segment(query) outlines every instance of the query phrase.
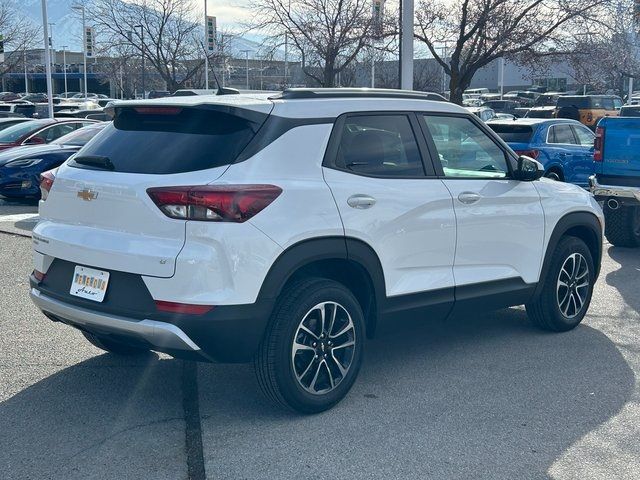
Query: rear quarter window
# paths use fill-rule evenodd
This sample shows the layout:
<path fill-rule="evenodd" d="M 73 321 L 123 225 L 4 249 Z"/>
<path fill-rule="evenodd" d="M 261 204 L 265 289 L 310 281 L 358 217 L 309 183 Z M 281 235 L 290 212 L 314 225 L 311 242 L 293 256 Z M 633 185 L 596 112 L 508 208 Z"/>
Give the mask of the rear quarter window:
<path fill-rule="evenodd" d="M 128 173 L 163 174 L 173 174 L 208 169 L 231 164 L 252 139 L 267 115 L 257 114 L 250 120 L 228 112 L 199 108 L 187 108 L 173 107 L 158 110 L 153 114 L 151 108 L 140 109 L 128 108 L 119 111 L 111 125 L 105 127 L 104 131 L 78 153 L 78 161 L 84 156 L 107 157 L 113 166 L 113 171 Z M 92 168 L 73 161 L 70 165 L 81 168 Z"/>

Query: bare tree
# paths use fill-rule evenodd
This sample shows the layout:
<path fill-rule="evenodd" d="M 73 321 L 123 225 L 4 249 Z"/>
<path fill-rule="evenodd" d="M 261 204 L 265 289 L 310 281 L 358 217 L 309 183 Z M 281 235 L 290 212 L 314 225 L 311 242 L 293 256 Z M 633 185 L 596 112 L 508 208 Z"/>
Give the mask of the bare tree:
<path fill-rule="evenodd" d="M 189 0 L 132 0 L 128 1 L 116 0 L 95 0 L 88 10 L 89 17 L 107 43 L 113 46 L 122 45 L 131 45 L 159 75 L 171 91 L 180 88 L 201 70 L 204 62 L 204 50 L 202 44 L 202 27 L 198 12 L 193 10 L 193 3 Z"/>
<path fill-rule="evenodd" d="M 597 23 L 605 8 L 609 6 L 611 0 L 456 0 L 452 1 L 438 0 L 421 0 L 418 8 L 416 38 L 423 42 L 436 60 L 450 77 L 449 88 L 452 102 L 461 103 L 463 91 L 469 86 L 475 73 L 481 68 L 502 57 L 509 57 L 524 53 L 531 55 L 546 55 L 560 51 L 568 51 L 573 38 L 570 33 L 578 24 Z"/>
<path fill-rule="evenodd" d="M 299 56 L 304 73 L 324 88 L 336 86 L 336 76 L 347 69 L 372 42 L 373 38 L 381 34 L 372 18 L 372 5 L 370 0 L 256 0 L 251 7 L 256 18 L 250 27 L 266 32 L 271 42 L 278 45 L 285 44 L 285 36 Z"/>
<path fill-rule="evenodd" d="M 0 64 L 0 74 L 3 75 L 8 72 L 15 70 L 17 66 L 23 62 L 23 51 L 39 46 L 42 47 L 43 40 L 40 29 L 32 24 L 20 11 L 18 2 L 10 0 L 0 0 L 0 32 L 3 36 L 5 51 L 11 52 L 5 55 L 4 63 Z"/>

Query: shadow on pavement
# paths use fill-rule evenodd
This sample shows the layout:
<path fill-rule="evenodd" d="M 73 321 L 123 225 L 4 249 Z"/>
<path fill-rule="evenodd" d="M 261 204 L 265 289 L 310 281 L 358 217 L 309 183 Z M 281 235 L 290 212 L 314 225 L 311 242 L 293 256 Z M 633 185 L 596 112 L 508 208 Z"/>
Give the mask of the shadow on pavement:
<path fill-rule="evenodd" d="M 299 478 L 301 472 L 312 478 L 476 478 L 481 479 L 548 478 L 548 469 L 569 446 L 617 413 L 631 396 L 635 381 L 634 374 L 612 342 L 603 333 L 584 325 L 566 334 L 550 334 L 532 329 L 522 309 L 507 309 L 488 316 L 454 319 L 445 323 L 411 322 L 368 342 L 365 362 L 358 380 L 347 398 L 331 411 L 308 417 L 278 411 L 262 398 L 249 366 L 200 366 L 200 393 L 207 472 L 211 478 Z"/>
<path fill-rule="evenodd" d="M 611 247 L 608 252 L 609 256 L 621 266 L 618 269 L 606 275 L 606 283 L 611 286 L 617 289 L 622 296 L 626 304 L 633 309 L 636 313 L 640 313 L 640 294 L 638 286 L 640 283 L 640 249 L 635 249 L 615 247 Z"/>
<path fill-rule="evenodd" d="M 184 426 L 182 410 L 180 378 L 181 362 L 174 360 L 159 360 L 155 354 L 136 360 L 120 360 L 107 353 L 58 371 L 21 391 L 0 404 L 0 477 L 10 479 L 86 479 L 90 478 L 137 479 L 179 479 L 187 477 L 184 454 Z"/>

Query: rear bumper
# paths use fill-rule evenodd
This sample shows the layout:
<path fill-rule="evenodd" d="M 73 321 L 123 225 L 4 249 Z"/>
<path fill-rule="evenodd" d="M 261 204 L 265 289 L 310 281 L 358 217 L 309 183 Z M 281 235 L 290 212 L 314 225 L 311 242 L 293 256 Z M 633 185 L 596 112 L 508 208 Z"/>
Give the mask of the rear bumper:
<path fill-rule="evenodd" d="M 67 304 L 47 296 L 35 288 L 31 288 L 30 295 L 32 300 L 48 317 L 90 332 L 105 335 L 114 335 L 118 337 L 128 337 L 146 343 L 152 347 L 161 351 L 182 351 L 196 353 L 201 353 L 200 347 L 179 328 L 172 324 L 148 319 L 138 320 L 93 311 L 76 306 Z"/>
<path fill-rule="evenodd" d="M 590 190 L 596 199 L 596 200 L 601 201 L 609 199 L 613 197 L 624 205 L 640 205 L 640 187 L 615 185 L 604 185 L 599 182 L 596 175 L 592 175 L 589 179 Z"/>

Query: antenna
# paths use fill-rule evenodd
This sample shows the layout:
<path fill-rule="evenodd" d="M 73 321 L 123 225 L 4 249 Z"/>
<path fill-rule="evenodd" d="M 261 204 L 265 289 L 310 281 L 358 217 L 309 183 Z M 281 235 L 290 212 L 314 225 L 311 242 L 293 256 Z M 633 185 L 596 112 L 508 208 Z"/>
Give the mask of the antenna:
<path fill-rule="evenodd" d="M 221 85 L 215 72 L 216 71 L 212 71 L 216 85 L 217 85 L 217 91 L 216 95 L 227 95 L 240 94 L 239 90 L 233 88 L 229 88 L 221 86 Z"/>

